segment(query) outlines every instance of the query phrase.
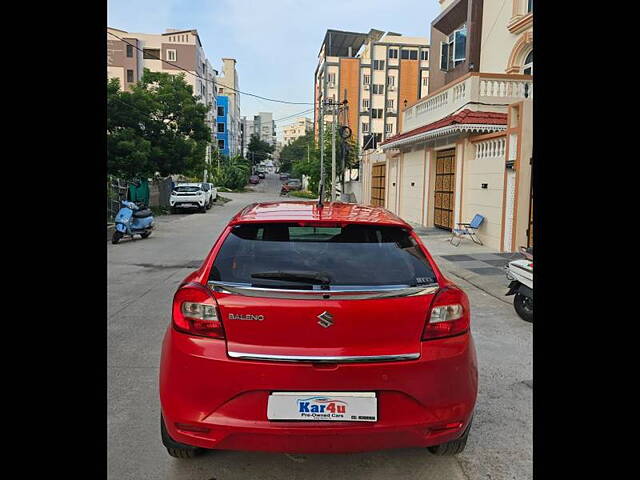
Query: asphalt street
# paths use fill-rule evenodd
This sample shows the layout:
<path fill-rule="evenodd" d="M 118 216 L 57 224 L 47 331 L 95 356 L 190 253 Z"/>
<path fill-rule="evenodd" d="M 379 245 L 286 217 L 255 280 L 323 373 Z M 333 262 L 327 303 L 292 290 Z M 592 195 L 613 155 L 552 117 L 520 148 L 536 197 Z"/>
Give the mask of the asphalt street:
<path fill-rule="evenodd" d="M 169 323 L 172 297 L 180 281 L 191 271 L 197 268 L 230 218 L 250 202 L 281 200 L 278 175 L 270 175 L 249 193 L 223 193 L 233 201 L 212 207 L 207 213 L 191 213 L 163 216 L 156 219 L 157 229 L 148 239 L 124 240 L 117 245 L 107 244 L 108 272 L 108 386 L 107 428 L 108 432 L 108 478 L 116 480 L 134 479 L 219 480 L 250 479 L 405 479 L 472 480 L 479 479 L 504 480 L 532 478 L 532 406 L 533 388 L 532 349 L 532 325 L 520 320 L 513 307 L 452 276 L 469 295 L 472 311 L 472 329 L 476 344 L 480 376 L 479 394 L 474 421 L 466 450 L 458 457 L 439 457 L 431 455 L 426 449 L 403 449 L 366 453 L 335 455 L 299 455 L 247 452 L 214 451 L 192 460 L 180 460 L 168 456 L 160 440 L 159 417 L 158 375 L 162 338 Z"/>

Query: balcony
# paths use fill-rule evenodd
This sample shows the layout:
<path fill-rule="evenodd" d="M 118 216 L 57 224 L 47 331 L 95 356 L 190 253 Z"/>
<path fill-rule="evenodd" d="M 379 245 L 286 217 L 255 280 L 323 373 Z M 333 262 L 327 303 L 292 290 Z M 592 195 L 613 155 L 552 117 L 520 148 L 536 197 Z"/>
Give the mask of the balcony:
<path fill-rule="evenodd" d="M 405 132 L 421 126 L 426 125 L 444 118 L 464 108 L 474 111 L 499 112 L 505 112 L 507 105 L 521 100 L 533 98 L 533 77 L 529 75 L 486 74 L 473 72 L 466 75 L 421 99 L 414 104 L 407 107 L 403 112 L 402 132 Z"/>

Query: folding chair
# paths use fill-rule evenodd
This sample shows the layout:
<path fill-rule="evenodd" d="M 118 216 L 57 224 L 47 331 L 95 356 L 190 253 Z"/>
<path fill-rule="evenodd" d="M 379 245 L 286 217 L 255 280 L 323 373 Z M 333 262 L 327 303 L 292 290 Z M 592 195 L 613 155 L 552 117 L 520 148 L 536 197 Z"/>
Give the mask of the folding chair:
<path fill-rule="evenodd" d="M 451 244 L 455 246 L 459 246 L 461 242 L 464 235 L 468 235 L 472 240 L 475 244 L 483 245 L 477 235 L 477 232 L 484 219 L 483 215 L 476 214 L 470 223 L 457 223 L 458 227 L 463 227 L 461 228 L 456 228 L 452 229 L 452 236 L 449 240 Z M 453 240 L 454 238 L 458 238 L 458 243 L 454 245 Z"/>

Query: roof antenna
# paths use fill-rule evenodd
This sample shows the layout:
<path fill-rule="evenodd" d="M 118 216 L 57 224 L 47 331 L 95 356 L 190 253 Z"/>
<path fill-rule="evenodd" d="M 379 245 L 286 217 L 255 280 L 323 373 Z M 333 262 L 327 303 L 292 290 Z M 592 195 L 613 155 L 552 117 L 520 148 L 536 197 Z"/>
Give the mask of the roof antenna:
<path fill-rule="evenodd" d="M 322 177 L 319 189 L 319 197 L 317 205 L 318 208 L 323 208 L 324 186 L 324 182 Z"/>

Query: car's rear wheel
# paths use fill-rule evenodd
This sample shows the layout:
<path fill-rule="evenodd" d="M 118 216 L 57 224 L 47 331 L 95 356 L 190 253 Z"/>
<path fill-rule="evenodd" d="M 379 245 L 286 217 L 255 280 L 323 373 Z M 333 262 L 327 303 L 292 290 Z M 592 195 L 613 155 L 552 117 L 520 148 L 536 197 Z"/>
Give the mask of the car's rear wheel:
<path fill-rule="evenodd" d="M 524 320 L 528 322 L 533 322 L 533 299 L 530 298 L 520 293 L 516 293 L 514 297 L 514 307 L 519 316 Z"/>
<path fill-rule="evenodd" d="M 202 213 L 206 213 L 207 209 L 206 205 L 203 205 L 203 206 L 199 208 L 199 212 Z"/>
<path fill-rule="evenodd" d="M 118 244 L 121 239 L 122 239 L 123 235 L 123 233 L 117 230 L 114 230 L 112 237 L 112 244 Z"/>
<path fill-rule="evenodd" d="M 168 454 L 173 457 L 183 459 L 193 458 L 202 453 L 203 453 L 204 449 L 183 444 L 175 441 L 170 437 L 166 428 L 163 418 L 161 414 L 161 436 L 163 444 L 167 450 Z"/>
<path fill-rule="evenodd" d="M 439 445 L 427 447 L 432 454 L 439 456 L 445 456 L 456 455 L 460 453 L 465 449 L 469 433 L 471 426 L 471 421 L 460 438 Z"/>

